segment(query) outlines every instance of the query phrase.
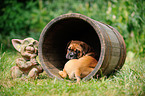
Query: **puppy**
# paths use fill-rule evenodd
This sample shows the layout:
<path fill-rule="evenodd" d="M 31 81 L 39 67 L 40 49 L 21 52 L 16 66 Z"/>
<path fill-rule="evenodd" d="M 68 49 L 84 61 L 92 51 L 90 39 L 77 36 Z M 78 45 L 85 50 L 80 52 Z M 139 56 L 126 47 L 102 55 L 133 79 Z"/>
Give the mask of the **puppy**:
<path fill-rule="evenodd" d="M 91 56 L 84 56 L 78 59 L 73 59 L 68 61 L 65 65 L 63 71 L 59 71 L 59 75 L 63 78 L 66 78 L 68 74 L 69 78 L 70 79 L 77 79 L 77 83 L 79 83 L 81 79 L 82 78 L 83 78 L 93 71 L 98 62 L 97 61 L 96 59 Z"/>
<path fill-rule="evenodd" d="M 95 54 L 92 48 L 84 42 L 75 40 L 73 40 L 69 42 L 68 45 L 66 57 L 68 59 L 77 59 L 83 56 L 90 56 L 95 57 Z"/>

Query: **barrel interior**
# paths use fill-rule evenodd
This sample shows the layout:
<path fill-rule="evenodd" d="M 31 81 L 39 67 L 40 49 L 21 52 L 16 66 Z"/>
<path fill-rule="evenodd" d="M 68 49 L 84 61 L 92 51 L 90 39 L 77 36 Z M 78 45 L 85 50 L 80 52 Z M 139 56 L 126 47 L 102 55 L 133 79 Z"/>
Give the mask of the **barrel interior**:
<path fill-rule="evenodd" d="M 42 43 L 42 57 L 44 61 L 43 63 L 46 65 L 48 70 L 54 75 L 58 76 L 58 71 L 63 69 L 64 67 L 64 65 L 68 60 L 65 58 L 67 46 L 67 43 L 72 40 L 79 40 L 85 42 L 92 47 L 93 47 L 96 52 L 97 56 L 96 59 L 99 60 L 101 50 L 101 46 L 99 38 L 95 30 L 87 21 L 77 18 L 64 18 L 66 19 L 61 19 L 52 23 L 53 24 L 48 24 L 46 27 L 49 25 L 49 27 L 44 30 L 45 32 L 45 34 L 43 38 L 44 39 Z"/>

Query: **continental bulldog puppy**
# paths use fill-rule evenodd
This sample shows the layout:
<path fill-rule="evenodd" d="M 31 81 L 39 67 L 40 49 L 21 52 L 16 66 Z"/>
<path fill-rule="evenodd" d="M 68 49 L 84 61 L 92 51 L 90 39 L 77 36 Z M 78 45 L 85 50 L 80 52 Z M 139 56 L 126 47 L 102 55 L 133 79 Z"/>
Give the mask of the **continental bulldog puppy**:
<path fill-rule="evenodd" d="M 83 56 L 90 56 L 95 57 L 95 54 L 93 50 L 89 45 L 84 42 L 75 40 L 73 40 L 69 42 L 68 45 L 66 57 L 68 59 L 77 59 Z"/>
<path fill-rule="evenodd" d="M 85 77 L 92 72 L 97 64 L 98 63 L 96 59 L 90 56 L 84 56 L 78 59 L 72 59 L 67 62 L 64 67 L 63 71 L 59 71 L 59 75 L 63 78 L 66 78 L 68 74 L 69 78 L 70 79 L 76 79 L 77 81 L 77 83 L 79 83 L 81 79 Z"/>
<path fill-rule="evenodd" d="M 66 57 L 67 59 L 71 59 L 65 64 L 63 71 L 59 71 L 59 75 L 63 78 L 66 78 L 68 74 L 69 78 L 70 79 L 77 79 L 77 83 L 80 82 L 81 79 L 85 77 L 93 71 L 98 62 L 97 61 L 94 57 L 95 57 L 95 54 L 91 47 L 84 42 L 80 41 L 73 40 L 69 42 L 68 45 Z"/>

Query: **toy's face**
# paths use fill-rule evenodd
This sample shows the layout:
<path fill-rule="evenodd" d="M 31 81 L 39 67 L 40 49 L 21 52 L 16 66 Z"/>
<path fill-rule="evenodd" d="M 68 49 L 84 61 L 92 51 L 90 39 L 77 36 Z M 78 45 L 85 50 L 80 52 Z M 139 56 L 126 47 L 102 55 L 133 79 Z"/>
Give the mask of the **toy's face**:
<path fill-rule="evenodd" d="M 38 41 L 33 39 L 34 38 L 27 38 L 23 40 L 17 39 L 12 39 L 12 43 L 14 47 L 17 51 L 21 52 L 22 55 L 22 52 L 25 52 L 30 54 L 37 53 L 38 49 Z"/>
<path fill-rule="evenodd" d="M 27 38 L 23 40 L 22 45 L 23 48 L 20 49 L 26 51 L 28 53 L 32 54 L 32 53 L 36 53 L 38 49 L 37 49 L 38 48 L 38 41 L 35 40 L 31 38 Z M 23 49 L 24 48 L 24 49 Z"/>

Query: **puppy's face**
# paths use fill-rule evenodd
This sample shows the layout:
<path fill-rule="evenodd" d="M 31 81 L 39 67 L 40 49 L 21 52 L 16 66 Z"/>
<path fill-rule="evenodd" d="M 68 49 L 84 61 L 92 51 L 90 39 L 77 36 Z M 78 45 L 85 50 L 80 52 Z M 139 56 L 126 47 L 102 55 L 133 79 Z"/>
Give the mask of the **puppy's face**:
<path fill-rule="evenodd" d="M 67 51 L 66 58 L 69 59 L 77 59 L 81 57 L 86 54 L 87 51 L 88 53 L 89 46 L 85 43 L 81 41 L 76 41 L 72 40 L 69 44 L 68 49 L 67 47 Z"/>
<path fill-rule="evenodd" d="M 70 44 L 70 45 L 67 50 L 66 58 L 69 59 L 77 59 L 81 57 L 82 57 L 83 53 L 82 52 L 83 49 L 82 48 L 79 44 Z"/>

